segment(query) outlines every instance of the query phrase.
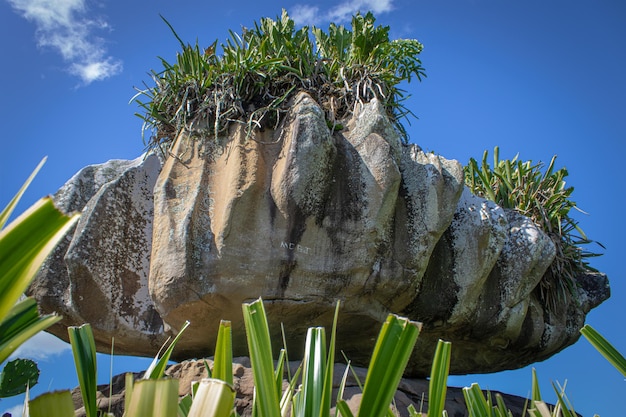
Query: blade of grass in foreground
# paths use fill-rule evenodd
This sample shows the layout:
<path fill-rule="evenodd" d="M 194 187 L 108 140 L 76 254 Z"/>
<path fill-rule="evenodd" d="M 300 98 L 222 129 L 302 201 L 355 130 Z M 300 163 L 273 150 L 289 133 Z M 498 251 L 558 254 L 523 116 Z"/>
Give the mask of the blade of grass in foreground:
<path fill-rule="evenodd" d="M 583 336 L 620 372 L 626 378 L 626 358 L 606 339 L 590 325 L 586 324 L 580 331 Z"/>
<path fill-rule="evenodd" d="M 39 171 L 46 161 L 48 157 L 44 157 L 30 175 L 17 193 L 8 204 L 0 213 L 0 229 L 2 229 L 8 220 L 24 193 Z"/>
<path fill-rule="evenodd" d="M 336 402 L 337 404 L 341 401 L 343 401 L 343 397 L 351 365 L 351 361 L 347 360 L 346 368 L 345 369 L 341 379 L 340 382 L 339 386 L 337 390 Z"/>
<path fill-rule="evenodd" d="M 133 373 L 129 372 L 125 374 L 125 385 L 124 406 L 124 410 L 128 410 L 129 409 L 135 382 L 134 378 Z"/>
<path fill-rule="evenodd" d="M 467 409 L 470 417 L 476 417 L 491 416 L 490 408 L 489 404 L 484 395 L 480 387 L 477 383 L 473 383 L 470 387 L 465 387 L 462 389 Z M 430 409 L 429 414 L 430 416 Z"/>
<path fill-rule="evenodd" d="M 295 414 L 293 410 L 293 404 L 296 403 L 298 395 L 296 386 L 299 380 L 302 370 L 302 366 L 299 366 L 297 370 L 294 372 L 293 377 L 288 377 L 289 383 L 282 395 L 280 399 L 281 416 L 284 417 Z M 278 367 L 275 375 L 276 385 L 278 382 L 278 377 L 279 373 Z M 277 393 L 282 387 L 282 376 L 281 379 L 281 383 L 280 387 L 277 385 Z M 286 360 L 286 355 L 283 355 L 283 363 L 288 363 Z M 282 348 L 282 352 L 286 351 Z M 280 367 L 284 370 L 284 366 Z M 283 375 L 282 370 L 280 375 Z"/>
<path fill-rule="evenodd" d="M 95 343 L 92 330 L 88 323 L 79 327 L 69 327 L 68 332 L 74 358 L 76 370 L 82 397 L 87 417 L 97 417 L 98 413 L 97 404 L 97 368 Z"/>
<path fill-rule="evenodd" d="M 232 360 L 232 333 L 231 322 L 229 321 L 221 320 L 215 350 L 212 377 L 224 381 L 229 384 L 233 385 Z"/>
<path fill-rule="evenodd" d="M 187 320 L 174 339 L 170 344 L 161 358 L 160 359 L 158 353 L 146 371 L 144 375 L 144 379 L 159 379 L 163 376 L 171 355 L 175 346 L 185 330 L 191 324 Z"/>
<path fill-rule="evenodd" d="M 135 382 L 133 388 L 132 396 L 128 408 L 125 412 L 125 417 L 143 417 L 147 416 L 154 417 L 172 417 L 177 415 L 178 405 L 178 396 L 179 384 L 177 379 L 144 379 Z"/>
<path fill-rule="evenodd" d="M 218 379 L 202 379 L 193 400 L 193 401 L 188 417 L 229 417 L 233 409 L 234 401 L 236 392 L 230 384 Z"/>
<path fill-rule="evenodd" d="M 338 415 L 340 415 L 343 417 L 355 417 L 344 399 L 338 401 L 336 406 L 338 411 Z"/>
<path fill-rule="evenodd" d="M 557 405 L 560 409 L 560 414 L 563 417 L 572 417 L 577 416 L 574 410 L 572 405 L 568 399 L 565 393 L 565 388 L 553 382 L 553 388 L 557 397 Z"/>
<path fill-rule="evenodd" d="M 421 324 L 390 313 L 383 325 L 376 343 L 366 378 L 358 417 L 384 417 L 387 413 L 396 390 L 414 347 L 421 328 Z"/>
<path fill-rule="evenodd" d="M 331 336 L 326 364 L 326 368 L 324 378 L 324 386 L 322 394 L 322 398 L 321 411 L 318 417 L 330 417 L 331 400 L 332 396 L 334 371 L 335 354 L 336 336 L 340 302 L 337 301 L 332 325 Z"/>
<path fill-rule="evenodd" d="M 274 382 L 276 391 L 279 396 L 282 391 L 283 377 L 285 369 L 286 353 L 286 349 L 282 348 L 280 351 L 278 359 L 276 362 L 276 366 L 274 372 Z M 282 410 L 283 400 L 283 396 L 279 403 Z"/>
<path fill-rule="evenodd" d="M 251 303 L 244 303 L 242 306 L 250 359 L 253 372 L 255 391 L 255 406 L 258 413 L 258 417 L 276 417 L 280 415 L 279 399 L 276 390 L 274 382 L 274 369 L 269 328 L 262 300 L 261 298 Z"/>
<path fill-rule="evenodd" d="M 441 416 L 445 408 L 445 404 L 447 385 L 447 380 L 449 372 L 451 349 L 451 343 L 439 340 L 436 349 L 431 371 L 431 375 L 429 384 L 428 413 L 430 417 Z"/>
<path fill-rule="evenodd" d="M 74 407 L 70 390 L 64 390 L 60 391 L 46 393 L 34 399 L 29 402 L 29 413 L 30 417 L 74 417 Z"/>
<path fill-rule="evenodd" d="M 34 204 L 21 215 L 0 232 L 0 322 L 5 317 L 22 295 L 49 254 L 53 250 L 57 243 L 74 224 L 78 219 L 78 214 L 70 217 L 60 212 L 55 206 L 51 198 L 45 197 Z"/>
<path fill-rule="evenodd" d="M 0 363 L 4 362 L 20 345 L 40 331 L 44 330 L 53 324 L 61 320 L 61 316 L 53 315 L 39 316 L 37 305 L 35 300 L 31 298 L 27 298 L 14 306 L 5 318 L 0 324 Z"/>
<path fill-rule="evenodd" d="M 496 399 L 496 405 L 495 409 L 496 413 L 496 417 L 513 417 L 512 413 L 507 407 L 501 394 L 498 393 L 495 395 Z M 526 410 L 528 401 L 527 399 L 523 409 L 524 410 Z"/>
<path fill-rule="evenodd" d="M 303 364 L 302 390 L 296 409 L 295 417 L 319 417 L 323 399 L 324 380 L 326 361 L 326 340 L 324 327 L 312 327 L 308 329 L 305 344 L 305 350 Z"/>
<path fill-rule="evenodd" d="M 531 384 L 531 398 L 533 402 L 536 401 L 543 401 L 536 371 L 536 369 L 532 367 L 531 376 L 532 377 Z"/>

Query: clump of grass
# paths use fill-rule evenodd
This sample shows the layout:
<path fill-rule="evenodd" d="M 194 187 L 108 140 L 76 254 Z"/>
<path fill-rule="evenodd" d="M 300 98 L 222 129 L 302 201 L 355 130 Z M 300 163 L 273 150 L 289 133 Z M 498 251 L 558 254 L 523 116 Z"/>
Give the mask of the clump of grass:
<path fill-rule="evenodd" d="M 389 26 L 377 26 L 372 13 L 353 15 L 351 29 L 331 23 L 327 32 L 312 26 L 310 37 L 308 25 L 296 30 L 294 22 L 283 9 L 282 15 L 275 19 L 263 18 L 250 29 L 243 29 L 241 35 L 230 30 L 230 38 L 221 46 L 222 54 L 218 56 L 218 41 L 205 48 L 183 42 L 169 23 L 164 19 L 180 43 L 182 49 L 172 64 L 161 57 L 162 71 L 150 71 L 155 86 L 144 86 L 133 98 L 143 110 L 138 116 L 144 120 L 144 129 L 152 132 L 147 144 L 151 148 L 169 146 L 181 131 L 217 137 L 226 132 L 231 123 L 245 123 L 249 129 L 269 127 L 276 127 L 285 111 L 290 97 L 301 91 L 307 92 L 324 108 L 329 126 L 338 127 L 337 121 L 350 115 L 357 103 L 367 102 L 375 98 L 382 102 L 387 114 L 402 137 L 407 140 L 406 132 L 399 120 L 412 114 L 402 103 L 406 96 L 399 84 L 404 81 L 410 82 L 414 77 L 420 80 L 426 75 L 418 57 L 424 47 L 415 39 L 389 40 Z"/>
<path fill-rule="evenodd" d="M 518 155 L 511 160 L 499 160 L 499 147 L 495 147 L 493 158 L 493 167 L 487 162 L 488 152 L 484 152 L 481 165 L 472 157 L 465 169 L 465 183 L 473 193 L 493 201 L 502 207 L 513 209 L 530 218 L 552 239 L 556 248 L 556 258 L 540 283 L 539 287 L 541 298 L 554 308 L 558 300 L 564 300 L 568 292 L 576 298 L 576 277 L 584 272 L 595 271 L 586 260 L 600 255 L 584 249 L 584 245 L 592 243 L 569 212 L 573 209 L 580 211 L 571 197 L 575 188 L 566 186 L 565 178 L 569 174 L 565 168 L 555 169 L 556 155 L 552 158 L 548 166 L 544 170 L 544 164 L 518 160 Z"/>

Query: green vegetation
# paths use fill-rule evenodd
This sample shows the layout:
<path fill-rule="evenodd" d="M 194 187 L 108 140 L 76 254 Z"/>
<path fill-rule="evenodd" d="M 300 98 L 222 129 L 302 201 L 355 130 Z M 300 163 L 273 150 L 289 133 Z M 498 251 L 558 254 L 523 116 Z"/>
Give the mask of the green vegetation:
<path fill-rule="evenodd" d="M 44 158 L 5 209 L 0 214 L 0 278 L 0 364 L 3 364 L 16 349 L 33 335 L 59 321 L 61 317 L 54 315 L 39 316 L 35 299 L 29 298 L 22 299 L 24 293 L 42 264 L 57 243 L 78 218 L 65 216 L 56 209 L 50 198 L 43 198 L 3 229 L 26 189 L 45 161 Z M 22 393 L 29 387 L 37 383 L 39 371 L 35 363 L 29 360 L 18 359 L 5 364 L 0 375 L 0 397 L 7 397 Z"/>
<path fill-rule="evenodd" d="M 97 386 L 97 368 L 95 342 L 90 325 L 86 324 L 79 327 L 72 327 L 68 328 L 68 332 L 76 368 L 80 388 L 84 406 L 87 417 L 97 417 L 97 400 L 96 396 Z"/>
<path fill-rule="evenodd" d="M 281 417 L 289 414 L 299 417 L 386 417 L 394 415 L 393 398 L 420 331 L 421 324 L 390 314 L 382 327 L 374 349 L 364 385 L 353 375 L 362 388 L 360 407 L 355 415 L 343 398 L 343 388 L 352 369 L 348 361 L 336 398 L 332 399 L 332 387 L 335 351 L 335 338 L 339 309 L 337 305 L 329 343 L 324 328 L 312 327 L 308 329 L 303 360 L 293 376 L 289 371 L 286 348 L 281 349 L 277 362 L 273 357 L 268 324 L 262 299 L 242 306 L 254 379 L 253 416 Z M 222 321 L 219 328 L 212 371 L 206 364 L 209 377 L 193 383 L 191 395 L 178 398 L 178 380 L 164 377 L 165 366 L 173 349 L 187 326 L 183 327 L 161 358 L 157 356 L 142 380 L 134 381 L 131 373 L 126 376 L 125 416 L 180 417 L 238 417 L 234 407 L 235 392 L 233 388 L 231 337 L 231 322 Z M 437 346 L 431 371 L 428 398 L 428 413 L 419 412 L 411 405 L 407 411 L 411 417 L 446 416 L 445 402 L 452 344 L 440 340 Z M 543 400 L 536 373 L 533 368 L 531 395 L 525 406 L 525 415 L 533 417 L 572 417 L 577 415 L 560 384 L 552 384 L 558 401 L 553 408 Z M 513 417 L 501 395 L 496 394 L 494 402 L 490 393 L 484 393 L 477 383 L 462 389 L 470 417 Z M 31 416 L 67 417 L 74 416 L 71 395 L 67 391 L 44 394 L 31 402 Z M 93 335 L 88 325 L 69 330 L 81 334 L 71 340 L 75 358 L 90 357 L 93 352 Z M 90 360 L 76 359 L 77 373 L 95 382 L 97 372 Z M 96 397 L 96 386 L 80 383 L 83 399 Z M 102 413 L 94 408 L 87 416 L 111 417 L 111 413 Z M 606 340 L 598 350 L 615 350 Z M 287 375 L 287 388 L 283 390 L 283 378 Z M 604 339 L 591 329 L 595 339 Z M 336 404 L 336 413 L 332 413 L 332 404 Z M 625 361 L 618 353 L 622 366 Z"/>
<path fill-rule="evenodd" d="M 591 343 L 594 348 L 608 360 L 614 367 L 618 371 L 626 378 L 626 359 L 612 344 L 590 325 L 586 324 L 579 332 Z"/>
<path fill-rule="evenodd" d="M 513 209 L 530 218 L 552 239 L 556 248 L 556 258 L 542 280 L 539 287 L 542 298 L 553 307 L 559 299 L 565 299 L 567 291 L 576 297 L 576 276 L 587 271 L 594 271 L 585 260 L 598 254 L 584 250 L 582 245 L 592 243 L 570 215 L 571 209 L 577 209 L 576 203 L 570 199 L 575 188 L 566 186 L 565 178 L 569 174 L 565 168 L 555 169 L 556 155 L 545 170 L 542 163 L 522 162 L 517 156 L 510 160 L 499 160 L 499 147 L 495 147 L 492 167 L 488 162 L 488 151 L 484 152 L 481 165 L 472 157 L 465 169 L 465 182 L 469 189 L 475 194 L 495 202 L 502 207 Z"/>
<path fill-rule="evenodd" d="M 338 121 L 351 114 L 355 105 L 376 98 L 382 102 L 388 115 L 400 134 L 406 139 L 406 132 L 399 120 L 411 113 L 403 104 L 404 91 L 398 87 L 402 81 L 410 82 L 414 77 L 420 80 L 426 75 L 418 57 L 423 47 L 416 39 L 389 40 L 389 26 L 376 26 L 372 13 L 352 17 L 352 30 L 331 23 L 327 32 L 316 27 L 312 27 L 313 41 L 306 26 L 296 30 L 294 22 L 283 9 L 283 14 L 275 19 L 265 18 L 240 34 L 231 31 L 229 40 L 221 46 L 222 54 L 218 55 L 217 41 L 205 48 L 184 43 L 166 20 L 168 25 L 180 43 L 182 49 L 173 64 L 161 57 L 162 71 L 150 71 L 155 84 L 139 90 L 134 99 L 144 111 L 138 116 L 144 120 L 144 129 L 152 132 L 148 147 L 168 147 L 181 131 L 216 137 L 226 132 L 231 123 L 244 123 L 251 129 L 277 126 L 286 110 L 290 98 L 297 92 L 306 91 L 325 109 L 328 124 L 334 129 L 341 127 Z"/>
<path fill-rule="evenodd" d="M 35 362 L 29 359 L 16 359 L 6 363 L 0 374 L 0 398 L 4 398 L 14 396 L 25 392 L 27 388 L 32 387 L 38 383 L 39 376 L 40 372 Z"/>
<path fill-rule="evenodd" d="M 289 376 L 289 387 L 284 393 L 282 386 L 283 376 L 288 367 L 286 349 L 282 350 L 278 361 L 274 362 L 267 320 L 262 299 L 242 306 L 256 391 L 253 402 L 254 414 L 260 417 L 277 417 L 286 415 L 288 411 L 298 417 L 330 417 L 335 348 L 335 336 L 339 305 L 337 307 L 329 347 L 326 343 L 325 329 L 318 327 L 308 329 L 304 358 L 301 367 L 293 376 Z M 175 345 L 187 326 L 183 327 L 161 358 L 157 355 L 153 364 L 146 372 L 143 380 L 133 381 L 131 373 L 126 377 L 125 417 L 149 416 L 156 417 L 194 417 L 198 416 L 229 417 L 234 415 L 233 407 L 235 394 L 232 384 L 232 370 L 231 327 L 229 322 L 222 320 L 219 331 L 213 370 L 208 369 L 212 378 L 202 380 L 192 389 L 193 395 L 178 399 L 178 380 L 163 378 L 166 364 Z M 382 328 L 375 347 L 363 390 L 362 402 L 357 417 L 387 417 L 392 400 L 418 336 L 420 324 L 390 314 Z M 89 325 L 69 329 L 71 342 L 87 416 L 96 417 L 101 414 L 96 407 L 96 367 L 92 358 L 95 353 L 93 335 Z M 47 405 L 40 408 L 44 414 L 30 412 L 31 416 L 66 417 L 73 416 L 71 396 L 57 393 L 46 393 L 34 400 Z M 340 391 L 336 403 L 344 417 L 354 417 L 344 400 Z M 447 376 L 450 350 L 437 370 Z M 445 397 L 445 377 L 439 387 L 439 395 Z M 65 410 L 59 413 L 51 414 L 51 410 Z M 343 383 L 349 374 L 345 372 Z"/>
<path fill-rule="evenodd" d="M 577 415 L 567 397 L 563 388 L 557 384 L 552 384 L 557 398 L 557 404 L 552 409 L 548 404 L 543 401 L 535 369 L 533 367 L 532 374 L 532 378 L 531 399 L 526 401 L 524 409 L 524 416 L 527 415 L 531 417 L 576 417 Z M 469 413 L 469 417 L 513 417 L 512 413 L 506 406 L 505 402 L 500 394 L 496 394 L 496 402 L 494 403 L 491 394 L 484 395 L 478 384 L 475 383 L 468 387 L 463 388 L 464 397 Z"/>

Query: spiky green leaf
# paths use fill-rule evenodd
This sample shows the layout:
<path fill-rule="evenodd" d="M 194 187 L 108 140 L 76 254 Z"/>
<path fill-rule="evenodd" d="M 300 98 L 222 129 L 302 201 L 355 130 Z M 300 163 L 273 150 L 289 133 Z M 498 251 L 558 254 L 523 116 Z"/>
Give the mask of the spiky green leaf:
<path fill-rule="evenodd" d="M 98 417 L 97 398 L 97 367 L 95 342 L 92 330 L 90 324 L 86 324 L 79 327 L 72 326 L 68 328 L 68 332 L 74 358 L 75 365 L 81 393 L 87 417 Z"/>

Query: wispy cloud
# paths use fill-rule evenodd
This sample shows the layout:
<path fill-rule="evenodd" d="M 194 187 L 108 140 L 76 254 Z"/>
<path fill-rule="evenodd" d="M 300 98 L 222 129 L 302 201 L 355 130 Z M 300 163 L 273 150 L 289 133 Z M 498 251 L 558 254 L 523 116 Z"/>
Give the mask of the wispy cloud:
<path fill-rule="evenodd" d="M 303 25 L 310 25 L 319 24 L 323 22 L 330 22 L 341 23 L 349 20 L 351 16 L 359 12 L 363 13 L 370 11 L 375 14 L 379 14 L 391 11 L 393 9 L 392 0 L 350 0 L 339 3 L 335 6 L 323 11 L 317 6 L 313 6 L 301 4 L 296 5 L 289 10 L 290 17 L 297 23 Z"/>
<path fill-rule="evenodd" d="M 108 55 L 103 39 L 96 35 L 96 31 L 109 29 L 109 25 L 104 21 L 87 17 L 86 0 L 7 0 L 16 13 L 35 24 L 38 45 L 42 47 L 49 47 L 57 51 L 68 65 L 68 71 L 81 79 L 82 83 L 86 85 L 95 81 L 99 81 L 120 73 L 122 69 L 122 62 Z"/>
<path fill-rule="evenodd" d="M 18 357 L 32 359 L 38 361 L 45 361 L 72 349 L 69 344 L 46 332 L 39 332 L 23 344 L 11 354 L 10 359 L 14 359 Z"/>
<path fill-rule="evenodd" d="M 21 416 L 23 412 L 23 405 L 18 405 L 14 406 L 9 409 L 4 410 L 2 415 L 8 414 L 12 416 Z"/>

